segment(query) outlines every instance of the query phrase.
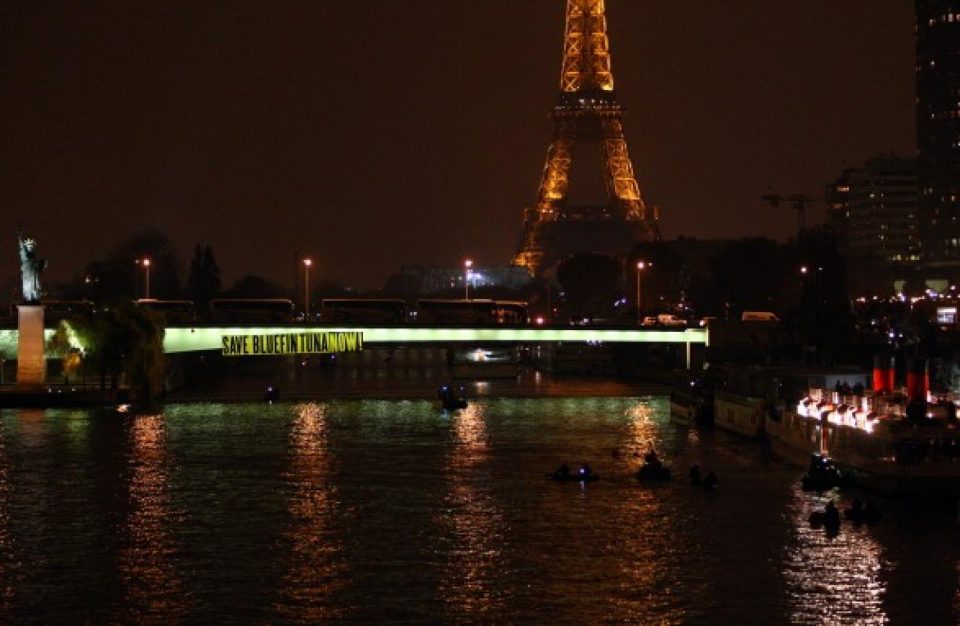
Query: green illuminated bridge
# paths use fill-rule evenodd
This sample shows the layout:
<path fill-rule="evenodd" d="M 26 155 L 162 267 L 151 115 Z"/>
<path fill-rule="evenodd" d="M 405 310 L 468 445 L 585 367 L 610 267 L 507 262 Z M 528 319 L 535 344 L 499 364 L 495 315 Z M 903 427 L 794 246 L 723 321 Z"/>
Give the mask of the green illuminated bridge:
<path fill-rule="evenodd" d="M 364 343 L 389 344 L 409 344 L 464 342 L 501 342 L 524 343 L 553 342 L 643 343 L 705 344 L 709 341 L 706 329 L 660 330 L 593 328 L 533 328 L 473 327 L 463 328 L 441 327 L 372 327 L 350 326 L 333 327 L 319 326 L 274 326 L 266 327 L 233 326 L 229 327 L 168 327 L 165 332 L 164 351 L 168 353 L 221 350 L 223 335 L 278 335 L 311 332 L 363 332 Z M 6 358 L 15 358 L 17 338 L 16 329 L 0 330 L 0 350 Z M 46 332 L 48 340 L 54 333 L 49 328 Z"/>
<path fill-rule="evenodd" d="M 225 337 L 246 336 L 270 337 L 306 333 L 362 333 L 362 343 L 380 345 L 416 345 L 462 343 L 482 344 L 497 343 L 542 343 L 561 342 L 602 344 L 607 343 L 633 344 L 644 343 L 685 345 L 689 365 L 691 345 L 709 343 L 707 329 L 660 330 L 574 327 L 570 328 L 518 327 L 433 327 L 407 326 L 403 327 L 327 326 L 296 326 L 166 327 L 163 351 L 170 354 L 204 351 L 223 351 Z M 15 359 L 17 350 L 17 330 L 0 330 L 0 358 Z M 48 341 L 55 331 L 47 328 L 46 333 Z"/>
<path fill-rule="evenodd" d="M 222 350 L 222 337 L 236 335 L 282 335 L 315 332 L 363 332 L 363 343 L 384 344 L 412 344 L 461 342 L 476 343 L 507 342 L 512 343 L 568 342 L 707 344 L 708 336 L 706 329 L 662 330 L 594 328 L 579 327 L 575 328 L 435 327 L 408 326 L 404 327 L 322 326 L 280 326 L 262 327 L 237 326 L 233 327 L 167 327 L 163 349 L 168 353 L 213 350 Z"/>

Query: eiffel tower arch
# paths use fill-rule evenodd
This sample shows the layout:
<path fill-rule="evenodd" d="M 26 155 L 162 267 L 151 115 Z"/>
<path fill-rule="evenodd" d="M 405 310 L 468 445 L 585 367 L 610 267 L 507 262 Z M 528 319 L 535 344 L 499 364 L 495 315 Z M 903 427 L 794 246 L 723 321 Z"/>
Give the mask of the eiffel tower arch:
<path fill-rule="evenodd" d="M 550 116 L 554 127 L 553 138 L 548 148 L 536 205 L 525 210 L 523 238 L 512 264 L 524 267 L 534 276 L 568 255 L 588 251 L 623 254 L 638 242 L 659 240 L 658 211 L 645 205 L 637 183 L 623 130 L 625 111 L 618 102 L 615 94 L 604 0 L 567 0 L 565 36 L 559 99 Z M 586 205 L 574 205 L 568 202 L 570 182 L 577 146 L 599 143 L 607 197 L 605 202 Z"/>

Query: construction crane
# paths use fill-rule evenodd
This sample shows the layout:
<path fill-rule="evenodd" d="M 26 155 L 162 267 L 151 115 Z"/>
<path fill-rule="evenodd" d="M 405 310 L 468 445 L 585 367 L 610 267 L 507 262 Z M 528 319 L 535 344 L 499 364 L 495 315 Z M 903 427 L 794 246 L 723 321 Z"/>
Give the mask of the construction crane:
<path fill-rule="evenodd" d="M 806 211 L 808 204 L 813 203 L 815 199 L 805 194 L 786 194 L 769 193 L 761 195 L 761 199 L 772 207 L 779 207 L 781 202 L 787 202 L 792 203 L 790 207 L 797 211 L 797 242 L 799 243 L 801 237 L 805 229 L 806 217 Z"/>

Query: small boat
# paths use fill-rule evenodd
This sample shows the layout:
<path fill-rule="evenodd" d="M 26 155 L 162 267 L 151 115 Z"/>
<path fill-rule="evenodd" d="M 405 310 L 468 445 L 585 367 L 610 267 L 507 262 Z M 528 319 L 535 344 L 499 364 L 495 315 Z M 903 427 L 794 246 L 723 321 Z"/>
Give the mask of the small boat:
<path fill-rule="evenodd" d="M 547 478 L 559 482 L 590 482 L 599 480 L 600 476 L 587 465 L 580 466 L 576 472 L 571 472 L 566 464 L 565 464 L 553 472 L 547 475 Z"/>
<path fill-rule="evenodd" d="M 811 456 L 809 469 L 802 479 L 802 487 L 804 491 L 824 491 L 835 488 L 842 487 L 845 482 L 843 472 L 827 457 L 816 453 Z"/>
<path fill-rule="evenodd" d="M 668 481 L 671 479 L 671 472 L 669 468 L 659 463 L 644 463 L 636 473 L 636 479 L 641 480 Z"/>
<path fill-rule="evenodd" d="M 263 397 L 263 401 L 269 403 L 278 402 L 280 399 L 280 392 L 278 388 L 272 385 L 267 387 L 267 389 Z"/>
<path fill-rule="evenodd" d="M 440 407 L 445 410 L 455 410 L 467 408 L 468 403 L 465 397 L 464 389 L 461 386 L 459 393 L 455 393 L 452 387 L 448 385 L 442 385 L 437 392 L 437 396 Z"/>
<path fill-rule="evenodd" d="M 670 395 L 670 417 L 676 423 L 683 426 L 713 426 L 714 408 L 713 379 L 705 373 L 695 374 L 683 371 L 675 374 L 674 385 Z"/>
<path fill-rule="evenodd" d="M 811 527 L 816 528 L 823 527 L 829 532 L 838 532 L 841 524 L 840 513 L 834 504 L 830 501 L 827 505 L 824 511 L 815 511 L 811 513 L 808 519 Z"/>
<path fill-rule="evenodd" d="M 454 410 L 467 408 L 468 404 L 466 400 L 461 398 L 462 399 L 451 399 L 448 401 L 442 402 L 442 408 L 448 410 Z"/>

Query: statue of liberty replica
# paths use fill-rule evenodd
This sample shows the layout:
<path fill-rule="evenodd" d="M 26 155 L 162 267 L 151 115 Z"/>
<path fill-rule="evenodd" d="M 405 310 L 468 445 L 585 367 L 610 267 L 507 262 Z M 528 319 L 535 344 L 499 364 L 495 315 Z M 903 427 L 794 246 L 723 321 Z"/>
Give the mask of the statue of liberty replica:
<path fill-rule="evenodd" d="M 24 304 L 35 305 L 40 303 L 41 291 L 40 275 L 47 265 L 46 260 L 39 257 L 37 253 L 37 242 L 31 238 L 24 238 L 21 230 L 18 225 L 18 245 L 21 269 L 22 289 L 22 297 Z"/>
<path fill-rule="evenodd" d="M 46 260 L 39 257 L 35 239 L 25 238 L 18 224 L 18 248 L 20 260 L 23 303 L 18 306 L 18 341 L 17 364 L 17 385 L 22 388 L 43 385 L 46 379 L 46 366 L 44 350 L 44 312 L 40 302 L 42 293 L 40 275 L 47 265 Z"/>

